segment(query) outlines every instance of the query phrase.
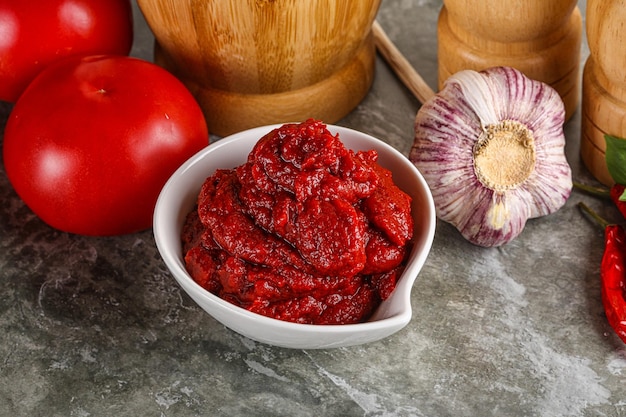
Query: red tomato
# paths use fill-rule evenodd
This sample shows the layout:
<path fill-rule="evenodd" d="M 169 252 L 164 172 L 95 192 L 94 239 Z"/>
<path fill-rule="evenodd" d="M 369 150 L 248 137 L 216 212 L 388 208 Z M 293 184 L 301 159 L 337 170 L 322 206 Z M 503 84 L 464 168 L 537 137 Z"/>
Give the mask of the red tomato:
<path fill-rule="evenodd" d="M 0 100 L 14 102 L 32 79 L 47 65 L 60 58 L 71 55 L 114 54 L 127 55 L 131 48 L 133 37 L 133 26 L 131 5 L 129 0 L 0 0 Z"/>
<path fill-rule="evenodd" d="M 66 58 L 50 65 L 38 75 L 20 97 L 9 116 L 5 130 L 3 155 L 6 173 L 15 190 L 27 205 L 44 221 L 55 228 L 72 233 L 90 235 L 113 235 L 129 233 L 151 227 L 154 204 L 161 189 L 171 174 L 187 159 L 208 144 L 209 139 L 205 119 L 199 106 L 191 94 L 178 79 L 157 65 L 127 56 L 90 56 Z"/>

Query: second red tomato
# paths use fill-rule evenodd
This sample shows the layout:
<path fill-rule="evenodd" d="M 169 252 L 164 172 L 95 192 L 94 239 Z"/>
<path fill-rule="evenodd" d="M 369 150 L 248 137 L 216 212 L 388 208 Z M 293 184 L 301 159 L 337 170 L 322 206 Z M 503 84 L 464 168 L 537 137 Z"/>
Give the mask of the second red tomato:
<path fill-rule="evenodd" d="M 127 55 L 131 49 L 133 38 L 133 21 L 130 0 L 0 0 L 0 100 L 14 103 L 31 80 L 46 66 L 57 59 L 71 55 L 86 54 L 110 54 Z"/>

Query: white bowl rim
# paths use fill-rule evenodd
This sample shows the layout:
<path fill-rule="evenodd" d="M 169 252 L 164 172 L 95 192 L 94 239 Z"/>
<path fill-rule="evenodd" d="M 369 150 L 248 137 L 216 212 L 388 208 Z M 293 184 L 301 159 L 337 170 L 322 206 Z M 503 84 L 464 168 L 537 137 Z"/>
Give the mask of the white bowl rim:
<path fill-rule="evenodd" d="M 410 287 L 404 289 L 402 301 L 405 305 L 400 312 L 384 318 L 370 320 L 362 323 L 326 325 L 306 324 L 285 321 L 261 315 L 237 306 L 209 292 L 194 281 L 185 269 L 183 260 L 166 248 L 168 244 L 163 238 L 162 229 L 172 222 L 165 203 L 166 197 L 172 188 L 177 186 L 177 179 L 183 177 L 185 172 L 192 168 L 208 154 L 250 135 L 260 138 L 265 134 L 283 125 L 283 123 L 253 128 L 224 137 L 202 149 L 180 166 L 168 180 L 162 190 L 155 206 L 153 228 L 156 245 L 166 265 L 174 277 L 197 303 L 196 297 L 204 298 L 219 305 L 230 313 L 243 319 L 274 327 L 278 327 L 287 332 L 305 333 L 314 332 L 322 332 L 326 334 L 341 334 L 347 337 L 366 331 L 389 329 L 394 329 L 390 334 L 399 330 L 411 321 L 412 311 L 410 300 L 412 286 L 430 251 L 434 237 L 436 222 L 435 209 L 432 197 L 428 192 L 428 210 L 432 214 L 425 225 L 427 229 L 424 234 L 422 247 L 415 246 L 413 250 L 421 250 L 417 256 L 411 255 L 404 271 L 417 271 L 409 277 L 403 273 L 394 290 L 403 285 Z M 396 149 L 387 143 L 370 135 L 350 128 L 328 124 L 327 128 L 334 134 L 339 134 L 341 139 L 345 134 L 354 134 L 367 137 L 371 141 L 375 141 L 378 147 L 395 156 L 401 156 L 408 169 L 412 170 L 423 188 L 429 191 L 428 185 L 419 171 L 409 160 Z M 207 171 L 207 176 L 213 174 Z M 369 150 L 361 149 L 350 148 L 356 150 Z M 280 343 L 266 342 L 279 345 Z"/>

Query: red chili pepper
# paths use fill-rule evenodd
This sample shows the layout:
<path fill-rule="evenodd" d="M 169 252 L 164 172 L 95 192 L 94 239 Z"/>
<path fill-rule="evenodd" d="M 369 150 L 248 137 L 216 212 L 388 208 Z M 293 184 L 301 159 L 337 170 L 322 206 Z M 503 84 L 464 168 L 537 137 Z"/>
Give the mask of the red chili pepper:
<path fill-rule="evenodd" d="M 626 233 L 621 226 L 612 224 L 605 227 L 605 249 L 601 264 L 601 289 L 602 299 L 606 316 L 610 325 L 621 339 L 626 343 Z"/>
<path fill-rule="evenodd" d="M 625 218 L 626 218 L 626 201 L 621 200 L 621 198 L 624 194 L 626 187 L 621 184 L 614 184 L 610 190 L 610 197 L 611 199 Z"/>

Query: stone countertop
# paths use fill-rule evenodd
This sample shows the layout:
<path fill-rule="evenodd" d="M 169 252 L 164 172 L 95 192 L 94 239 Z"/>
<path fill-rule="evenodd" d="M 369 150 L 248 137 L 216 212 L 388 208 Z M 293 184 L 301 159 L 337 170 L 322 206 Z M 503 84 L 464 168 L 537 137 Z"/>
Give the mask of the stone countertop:
<path fill-rule="evenodd" d="M 626 416 L 626 348 L 607 324 L 600 298 L 599 265 L 603 249 L 603 232 L 580 213 L 575 203 L 582 200 L 606 216 L 617 215 L 612 205 L 574 191 L 568 203 L 554 215 L 529 221 L 523 233 L 514 241 L 497 249 L 478 248 L 465 241 L 452 226 L 439 221 L 432 251 L 412 291 L 413 319 L 405 329 L 382 341 L 354 347 L 329 350 L 290 350 L 257 343 L 234 333 L 203 313 L 178 287 L 159 257 L 151 231 L 113 238 L 93 238 L 66 234 L 47 227 L 17 198 L 0 165 L 0 333 L 0 415 L 5 416 L 461 416 Z M 420 106 L 379 58 L 375 82 L 369 95 L 341 124 L 380 137 L 407 154 L 412 143 L 413 117 Z M 382 26 L 432 87 L 436 86 L 436 23 L 442 0 L 385 0 L 378 16 Z M 566 126 L 567 155 L 577 181 L 594 183 L 579 158 L 580 108 Z M 132 55 L 152 60 L 152 36 L 135 6 L 136 37 Z M 0 104 L 0 122 L 3 127 L 11 106 Z M 581 66 L 588 53 L 584 40 Z"/>

